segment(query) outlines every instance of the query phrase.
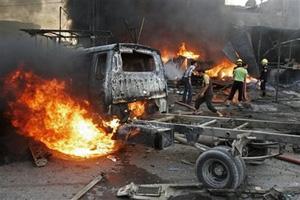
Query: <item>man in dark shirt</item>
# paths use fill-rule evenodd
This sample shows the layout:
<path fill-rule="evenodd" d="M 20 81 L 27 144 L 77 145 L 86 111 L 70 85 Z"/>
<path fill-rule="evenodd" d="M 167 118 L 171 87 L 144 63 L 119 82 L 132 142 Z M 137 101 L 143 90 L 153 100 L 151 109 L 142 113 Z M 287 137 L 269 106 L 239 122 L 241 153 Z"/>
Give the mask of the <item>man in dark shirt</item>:
<path fill-rule="evenodd" d="M 264 58 L 263 60 L 262 58 L 261 65 L 261 71 L 259 81 L 260 79 L 260 88 L 262 92 L 262 96 L 266 96 L 266 86 L 268 75 L 268 60 Z"/>
<path fill-rule="evenodd" d="M 215 113 L 220 117 L 222 117 L 224 115 L 221 113 L 212 105 L 213 93 L 212 83 L 208 75 L 206 74 L 205 74 L 204 70 L 200 69 L 197 71 L 199 75 L 203 80 L 202 88 L 201 88 L 199 93 L 195 102 L 195 110 L 196 108 L 195 114 L 197 114 L 201 113 L 199 110 L 201 104 L 205 102 L 206 102 L 207 108 L 214 113 Z"/>

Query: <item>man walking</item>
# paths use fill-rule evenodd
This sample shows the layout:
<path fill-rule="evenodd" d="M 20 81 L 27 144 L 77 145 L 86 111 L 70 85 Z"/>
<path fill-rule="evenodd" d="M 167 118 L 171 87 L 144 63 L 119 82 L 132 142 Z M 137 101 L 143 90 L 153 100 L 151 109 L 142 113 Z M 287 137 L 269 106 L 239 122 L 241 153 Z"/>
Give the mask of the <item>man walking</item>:
<path fill-rule="evenodd" d="M 193 72 L 197 66 L 197 65 L 196 61 L 191 61 L 191 64 L 184 73 L 183 76 L 182 80 L 184 85 L 184 90 L 182 102 L 184 103 L 191 104 L 192 100 L 192 88 L 191 77 Z"/>
<path fill-rule="evenodd" d="M 233 74 L 233 79 L 234 81 L 231 90 L 230 94 L 227 99 L 226 105 L 229 106 L 231 101 L 232 101 L 237 90 L 238 92 L 238 99 L 239 103 L 238 106 L 241 107 L 240 101 L 241 102 L 242 102 L 244 98 L 243 97 L 245 96 L 244 91 L 244 87 L 246 83 L 246 79 L 248 74 L 247 67 L 247 65 L 243 65 L 243 61 L 240 59 L 238 59 L 237 62 L 237 67 L 234 69 Z"/>
<path fill-rule="evenodd" d="M 262 58 L 261 65 L 261 71 L 259 81 L 260 79 L 260 88 L 262 92 L 262 95 L 263 97 L 266 96 L 266 85 L 268 74 L 268 60 L 264 58 L 263 60 Z"/>
<path fill-rule="evenodd" d="M 195 111 L 195 114 L 200 114 L 199 108 L 202 103 L 206 102 L 207 108 L 214 113 L 216 113 L 219 117 L 223 117 L 223 114 L 218 111 L 217 110 L 212 104 L 213 94 L 212 82 L 207 74 L 205 74 L 205 71 L 201 69 L 198 72 L 203 81 L 202 87 L 199 93 L 195 102 L 195 109 L 198 111 Z"/>

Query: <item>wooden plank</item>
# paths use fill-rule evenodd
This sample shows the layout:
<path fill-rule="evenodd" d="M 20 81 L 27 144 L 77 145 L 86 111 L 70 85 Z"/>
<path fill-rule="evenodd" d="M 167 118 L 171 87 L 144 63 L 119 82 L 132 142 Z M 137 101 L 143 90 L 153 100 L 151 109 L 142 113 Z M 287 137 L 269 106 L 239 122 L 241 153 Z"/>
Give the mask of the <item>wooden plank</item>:
<path fill-rule="evenodd" d="M 198 125 L 200 126 L 208 126 L 215 123 L 216 122 L 218 121 L 215 119 L 207 122 L 205 122 L 201 124 Z"/>
<path fill-rule="evenodd" d="M 71 200 L 77 200 L 79 199 L 93 187 L 99 182 L 103 179 L 104 175 L 103 177 L 103 174 L 100 175 L 96 177 L 83 188 L 79 191 L 78 192 Z"/>
<path fill-rule="evenodd" d="M 234 127 L 235 130 L 239 130 L 249 125 L 249 124 L 250 123 L 246 122 L 242 124 L 235 128 Z"/>
<path fill-rule="evenodd" d="M 171 121 L 175 119 L 175 116 L 167 116 L 165 117 L 153 120 L 151 121 L 165 122 Z"/>
<path fill-rule="evenodd" d="M 175 103 L 179 105 L 183 106 L 190 109 L 194 111 L 196 111 L 196 110 L 193 106 L 186 104 L 182 102 L 176 101 Z"/>

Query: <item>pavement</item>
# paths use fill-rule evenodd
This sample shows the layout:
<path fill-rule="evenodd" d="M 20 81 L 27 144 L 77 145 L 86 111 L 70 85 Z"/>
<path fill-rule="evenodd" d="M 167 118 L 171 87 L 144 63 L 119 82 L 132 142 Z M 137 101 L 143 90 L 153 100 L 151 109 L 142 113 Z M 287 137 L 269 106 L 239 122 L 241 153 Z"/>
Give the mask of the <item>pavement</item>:
<path fill-rule="evenodd" d="M 38 200 L 43 199 L 48 200 L 58 200 L 71 199 L 77 192 L 94 178 L 103 173 L 105 174 L 105 179 L 97 184 L 88 192 L 81 199 L 118 199 L 115 195 L 118 188 L 132 182 L 139 184 L 168 183 L 198 183 L 197 179 L 195 175 L 194 163 L 199 155 L 198 150 L 192 147 L 176 143 L 172 146 L 164 150 L 159 151 L 140 145 L 126 145 L 120 151 L 113 154 L 109 158 L 106 156 L 94 159 L 77 161 L 71 160 L 66 160 L 55 157 L 50 157 L 48 164 L 44 167 L 38 168 L 33 165 L 32 159 L 26 147 L 21 148 L 24 143 L 23 138 L 13 137 L 7 137 L 12 144 L 18 145 L 18 151 L 11 152 L 15 149 L 5 149 L 6 153 L 0 151 L 0 199 L 9 200 L 27 199 Z M 267 189 L 276 185 L 280 187 L 300 187 L 300 166 L 298 165 L 274 159 L 270 159 L 259 165 L 247 165 L 247 178 L 243 186 L 255 186 Z M 260 108 L 255 111 L 247 110 L 241 111 L 235 107 L 230 108 L 226 108 L 222 105 L 218 104 L 218 108 L 229 115 L 233 115 L 246 118 L 263 119 L 300 120 L 300 111 L 285 104 L 275 105 L 268 102 L 269 111 L 264 111 L 263 116 Z M 213 115 L 203 105 L 204 114 Z M 289 153 L 289 155 L 300 158 L 299 154 Z M 173 110 L 184 110 L 184 108 L 178 107 L 173 107 Z M 255 101 L 252 103 L 262 106 L 264 105 Z M 292 195 L 292 199 L 297 199 L 298 197 Z M 280 112 L 273 110 L 275 106 Z M 193 199 L 191 196 L 185 199 Z"/>
<path fill-rule="evenodd" d="M 194 165 L 185 163 L 194 163 L 200 153 L 192 147 L 179 144 L 175 145 L 167 149 L 160 151 L 149 148 L 139 145 L 127 145 L 119 152 L 112 155 L 117 160 L 115 162 L 105 157 L 90 160 L 78 161 L 63 160 L 53 157 L 49 159 L 49 163 L 44 167 L 40 168 L 34 167 L 31 160 L 16 162 L 0 166 L 0 175 L 1 179 L 0 188 L 0 199 L 47 199 L 51 200 L 56 199 L 70 199 L 84 186 L 101 173 L 105 173 L 105 179 L 99 183 L 84 195 L 82 199 L 119 199 L 114 196 L 118 188 L 132 182 L 139 184 L 168 183 L 197 183 L 196 179 Z M 259 187 L 267 189 L 276 185 L 280 187 L 300 187 L 300 166 L 275 159 L 266 160 L 264 164 L 255 166 L 247 165 L 247 171 L 248 177 L 245 184 Z"/>

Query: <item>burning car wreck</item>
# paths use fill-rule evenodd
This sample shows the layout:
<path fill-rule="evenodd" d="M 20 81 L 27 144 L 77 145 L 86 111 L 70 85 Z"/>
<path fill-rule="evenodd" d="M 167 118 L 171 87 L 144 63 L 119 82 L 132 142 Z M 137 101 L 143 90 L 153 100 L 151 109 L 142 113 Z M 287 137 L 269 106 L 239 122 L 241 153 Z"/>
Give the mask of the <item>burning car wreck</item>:
<path fill-rule="evenodd" d="M 124 115 L 124 111 L 129 110 L 132 105 L 130 103 L 138 101 L 147 101 L 147 104 L 150 108 L 150 103 L 156 105 L 160 112 L 167 112 L 167 86 L 164 74 L 164 70 L 159 51 L 155 50 L 151 48 L 135 44 L 114 44 L 110 45 L 88 48 L 85 51 L 92 60 L 92 65 L 90 66 L 89 85 L 89 99 L 97 108 L 112 114 L 120 114 Z"/>
<path fill-rule="evenodd" d="M 54 2 L 30 0 L 19 4 L 3 1 L 0 6 L 0 19 L 17 20 L 22 22 L 0 22 L 0 61 L 0 178 L 0 199 L 117 199 L 121 197 L 135 199 L 207 199 L 300 199 L 300 164 L 299 149 L 300 144 L 299 43 L 299 14 L 300 3 L 295 0 L 271 0 L 259 1 L 250 0 L 244 5 L 231 5 L 233 1 L 217 0 L 69 0 Z M 230 92 L 236 82 L 242 82 L 237 89 L 242 99 L 235 97 L 227 104 Z M 210 106 L 197 105 L 204 96 L 206 101 L 222 114 L 217 116 Z M 187 104 L 182 100 L 187 88 L 192 99 Z"/>

